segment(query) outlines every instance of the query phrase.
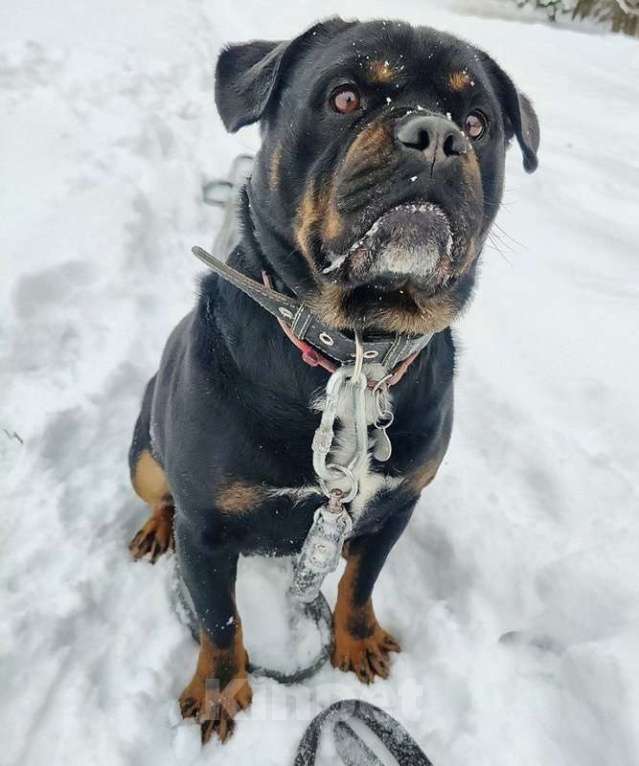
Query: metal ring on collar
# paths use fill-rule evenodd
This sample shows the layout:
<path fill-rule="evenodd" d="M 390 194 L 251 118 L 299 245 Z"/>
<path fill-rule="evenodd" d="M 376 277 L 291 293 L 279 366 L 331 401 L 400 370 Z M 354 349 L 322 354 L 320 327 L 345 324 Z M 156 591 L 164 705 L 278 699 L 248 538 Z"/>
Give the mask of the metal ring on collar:
<path fill-rule="evenodd" d="M 334 340 L 328 333 L 324 332 L 323 332 L 319 334 L 319 338 L 321 342 L 325 345 L 329 346 L 333 346 L 334 344 Z"/>

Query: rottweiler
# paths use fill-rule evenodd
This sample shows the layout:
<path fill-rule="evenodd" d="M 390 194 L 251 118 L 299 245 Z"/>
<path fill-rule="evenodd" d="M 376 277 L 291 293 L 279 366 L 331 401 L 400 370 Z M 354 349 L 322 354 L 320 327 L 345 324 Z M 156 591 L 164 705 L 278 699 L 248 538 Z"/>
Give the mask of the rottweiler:
<path fill-rule="evenodd" d="M 506 148 L 516 138 L 528 173 L 536 169 L 540 126 L 530 101 L 492 58 L 472 45 L 434 29 L 385 20 L 362 22 L 332 18 L 287 41 L 255 41 L 227 46 L 216 61 L 215 94 L 217 108 L 227 131 L 260 122 L 262 144 L 241 200 L 241 240 L 226 262 L 255 286 L 266 280 L 275 292 L 305 309 L 305 325 L 314 327 L 303 357 L 280 323 L 251 297 L 215 273 L 202 278 L 197 304 L 170 334 L 158 370 L 146 388 L 129 455 L 133 488 L 151 509 L 151 516 L 129 546 L 134 557 L 156 557 L 174 545 L 180 573 L 192 599 L 201 630 L 199 658 L 194 676 L 179 699 L 183 716 L 200 720 L 204 742 L 215 733 L 223 742 L 233 730 L 235 713 L 251 704 L 247 654 L 234 596 L 238 555 L 293 555 L 300 551 L 318 509 L 326 502 L 313 467 L 311 444 L 322 413 L 317 404 L 329 376 L 318 359 L 344 363 L 343 352 L 357 333 L 373 349 L 366 358 L 366 375 L 396 375 L 391 393 L 395 420 L 388 430 L 393 455 L 378 457 L 372 441 L 350 510 L 354 526 L 343 552 L 346 562 L 334 609 L 332 664 L 367 683 L 389 674 L 389 652 L 399 651 L 398 642 L 378 624 L 371 599 L 374 585 L 390 551 L 407 524 L 422 490 L 432 481 L 447 450 L 452 428 L 455 351 L 450 325 L 471 298 L 479 257 L 502 199 Z M 405 351 L 375 373 L 377 346 Z M 348 450 L 353 424 L 345 417 L 338 421 L 339 450 Z M 206 692 L 208 679 L 217 679 L 219 692 L 211 702 Z"/>

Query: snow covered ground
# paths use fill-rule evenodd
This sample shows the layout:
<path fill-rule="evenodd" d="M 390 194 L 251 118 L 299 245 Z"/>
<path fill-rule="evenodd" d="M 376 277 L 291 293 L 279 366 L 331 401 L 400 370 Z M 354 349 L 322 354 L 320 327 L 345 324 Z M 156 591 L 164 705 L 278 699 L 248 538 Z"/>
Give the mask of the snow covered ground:
<path fill-rule="evenodd" d="M 307 721 L 329 702 L 353 695 L 382 705 L 403 721 L 438 766 L 630 766 L 639 764 L 639 545 L 638 448 L 639 163 L 636 145 L 639 116 L 639 43 L 635 40 L 462 15 L 433 0 L 314 0 L 278 5 L 253 0 L 71 1 L 57 7 L 5 0 L 0 28 L 0 358 L 0 549 L 0 763 L 4 765 L 289 764 Z M 328 667 L 305 685 L 286 689 L 264 679 L 254 682 L 255 702 L 229 745 L 200 747 L 197 727 L 180 722 L 174 701 L 192 673 L 197 650 L 169 607 L 172 562 L 131 564 L 125 545 L 144 516 L 129 487 L 125 455 L 144 382 L 155 369 L 168 330 L 192 303 L 198 269 L 188 249 L 211 241 L 218 214 L 200 204 L 202 181 L 225 173 L 232 155 L 255 148 L 256 130 L 226 136 L 212 106 L 211 75 L 215 52 L 224 41 L 290 35 L 334 11 L 347 16 L 396 16 L 456 32 L 491 51 L 534 98 L 544 130 L 540 171 L 525 177 L 515 148 L 509 158 L 509 183 L 493 246 L 485 253 L 478 297 L 457 332 L 460 354 L 454 439 L 444 466 L 382 574 L 375 598 L 380 621 L 400 638 L 405 651 L 394 660 L 392 680 L 368 687 Z M 265 587 L 250 564 L 242 570 L 245 591 Z M 268 609 L 246 627 L 251 650 Z"/>

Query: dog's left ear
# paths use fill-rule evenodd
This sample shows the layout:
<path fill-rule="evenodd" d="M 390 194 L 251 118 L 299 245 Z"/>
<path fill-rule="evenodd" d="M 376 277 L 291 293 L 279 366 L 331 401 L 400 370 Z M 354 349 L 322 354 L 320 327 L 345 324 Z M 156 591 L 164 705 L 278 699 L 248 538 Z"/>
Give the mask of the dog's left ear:
<path fill-rule="evenodd" d="M 485 61 L 490 72 L 495 86 L 497 95 L 504 111 L 504 120 L 508 140 L 516 136 L 523 155 L 523 163 L 525 170 L 530 174 L 538 168 L 538 152 L 540 141 L 540 128 L 538 118 L 530 100 L 526 95 L 518 91 L 511 79 L 499 66 L 494 60 L 486 56 Z"/>
<path fill-rule="evenodd" d="M 348 27 L 350 23 L 336 17 L 315 25 L 299 36 L 289 41 L 253 41 L 242 44 L 232 44 L 224 49 L 218 59 L 215 76 L 215 98 L 218 111 L 228 132 L 235 132 L 244 126 L 255 122 L 261 119 L 274 95 L 282 74 L 290 60 L 306 45 Z"/>

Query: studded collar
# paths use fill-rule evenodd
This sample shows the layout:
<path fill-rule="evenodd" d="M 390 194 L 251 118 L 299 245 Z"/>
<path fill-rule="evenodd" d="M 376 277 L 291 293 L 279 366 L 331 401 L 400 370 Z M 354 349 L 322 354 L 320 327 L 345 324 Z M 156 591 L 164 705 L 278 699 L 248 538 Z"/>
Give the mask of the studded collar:
<path fill-rule="evenodd" d="M 356 355 L 355 339 L 322 322 L 305 304 L 274 290 L 265 275 L 265 283 L 262 284 L 231 267 L 200 247 L 196 246 L 191 249 L 195 256 L 219 276 L 240 290 L 277 319 L 284 332 L 301 351 L 303 360 L 311 366 L 321 366 L 332 373 L 338 366 L 354 363 Z M 417 335 L 397 334 L 393 335 L 372 335 L 363 339 L 364 359 L 368 362 L 381 363 L 387 372 L 390 384 L 398 382 L 410 364 L 431 340 L 432 334 Z"/>

